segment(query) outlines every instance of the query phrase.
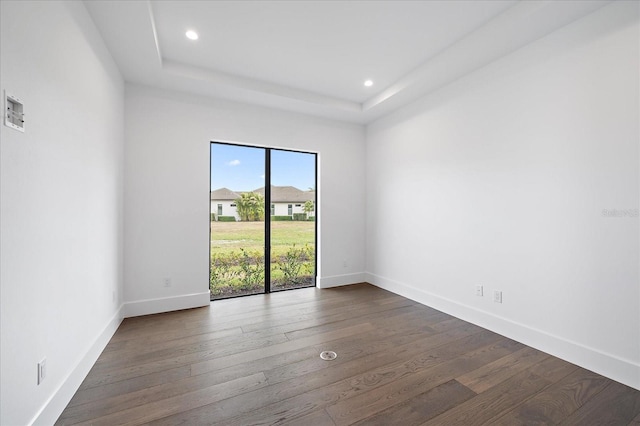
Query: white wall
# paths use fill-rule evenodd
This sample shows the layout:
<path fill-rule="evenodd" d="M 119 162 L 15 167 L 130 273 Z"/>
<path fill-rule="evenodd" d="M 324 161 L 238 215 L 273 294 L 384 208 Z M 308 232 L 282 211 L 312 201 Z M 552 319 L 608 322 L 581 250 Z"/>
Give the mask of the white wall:
<path fill-rule="evenodd" d="M 121 320 L 119 309 L 122 285 L 122 173 L 124 130 L 122 106 L 124 90 L 122 78 L 81 2 L 2 2 L 0 6 L 1 24 L 1 88 L 25 101 L 26 133 L 20 133 L 0 124 L 1 200 L 0 215 L 1 249 L 0 253 L 1 385 L 0 425 L 53 424 L 66 405 Z M 47 357 L 47 377 L 41 385 L 37 385 L 37 362 Z"/>
<path fill-rule="evenodd" d="M 367 276 L 370 281 L 586 367 L 640 389 L 640 315 L 638 225 L 639 189 L 639 39 L 637 2 L 618 2 L 566 27 L 367 127 Z M 616 209 L 632 217 L 603 217 L 603 210 Z M 503 291 L 503 304 L 492 303 L 492 290 Z M 484 284 L 485 297 L 475 297 L 475 285 Z M 405 206 L 410 210 L 398 215 L 394 206 Z"/>
<path fill-rule="evenodd" d="M 128 316 L 208 304 L 209 235 L 209 141 L 223 141 L 319 152 L 320 223 L 319 250 L 319 279 L 321 287 L 361 281 L 365 266 L 364 241 L 364 127 L 224 101 L 208 99 L 127 84 L 125 98 L 125 128 L 126 140 L 125 163 L 125 297 Z M 164 287 L 164 277 L 171 278 L 172 287 Z"/>
<path fill-rule="evenodd" d="M 274 206 L 274 216 L 291 216 L 294 214 L 305 213 L 304 208 L 304 203 L 297 202 L 285 203 L 280 202 L 272 203 Z M 313 211 L 309 213 L 310 218 L 311 217 L 315 216 L 315 212 Z M 289 214 L 289 206 L 291 206 L 291 210 L 292 214 Z"/>
<path fill-rule="evenodd" d="M 273 203 L 274 205 L 274 212 L 273 216 L 289 216 L 288 211 L 289 213 L 288 207 L 289 203 Z"/>
<path fill-rule="evenodd" d="M 221 204 L 222 206 L 222 212 L 221 216 L 234 216 L 237 222 L 240 220 L 234 201 L 220 200 L 211 200 L 210 212 L 215 214 L 217 219 L 218 215 L 218 205 Z"/>

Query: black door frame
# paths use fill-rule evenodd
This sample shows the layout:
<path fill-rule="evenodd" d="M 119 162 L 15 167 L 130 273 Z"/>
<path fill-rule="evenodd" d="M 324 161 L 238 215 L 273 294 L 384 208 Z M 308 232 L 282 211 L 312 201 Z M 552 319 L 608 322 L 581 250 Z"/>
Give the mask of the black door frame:
<path fill-rule="evenodd" d="M 264 265 L 265 270 L 264 289 L 264 294 L 271 294 L 271 205 L 271 154 L 272 150 L 308 154 L 314 155 L 314 263 L 314 286 L 317 286 L 318 247 L 318 187 L 317 183 L 318 179 L 318 154 L 313 152 L 304 151 L 298 150 L 249 145 L 245 144 L 228 142 L 210 141 L 209 168 L 210 171 L 209 182 L 210 187 L 212 170 L 211 157 L 211 146 L 214 144 L 263 149 L 265 153 L 265 198 L 264 196 L 265 207 L 264 236 L 265 234 L 264 249 Z M 211 243 L 209 243 L 209 263 L 211 266 Z M 249 295 L 230 296 L 229 298 L 249 296 Z M 211 206 L 210 194 L 211 188 L 209 190 L 209 206 Z M 209 238 L 211 241 L 211 225 L 210 223 Z M 211 214 L 211 207 L 210 208 L 209 217 Z M 286 289 L 276 291 L 286 291 Z"/>

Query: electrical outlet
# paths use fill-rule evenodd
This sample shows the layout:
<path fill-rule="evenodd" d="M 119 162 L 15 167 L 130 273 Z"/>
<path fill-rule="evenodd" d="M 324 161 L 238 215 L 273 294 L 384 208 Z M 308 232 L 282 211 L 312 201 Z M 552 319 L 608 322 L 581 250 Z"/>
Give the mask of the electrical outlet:
<path fill-rule="evenodd" d="M 476 295 L 479 296 L 483 296 L 483 286 L 481 285 L 476 285 Z"/>
<path fill-rule="evenodd" d="M 171 278 L 164 278 L 164 287 L 171 287 Z"/>
<path fill-rule="evenodd" d="M 494 293 L 494 302 L 497 303 L 502 303 L 502 292 L 497 290 L 495 290 Z"/>
<path fill-rule="evenodd" d="M 46 358 L 45 358 L 40 362 L 38 363 L 37 368 L 37 384 L 40 385 L 44 380 L 46 376 Z"/>
<path fill-rule="evenodd" d="M 348 262 L 345 260 L 343 260 L 343 268 L 347 268 L 348 266 Z"/>

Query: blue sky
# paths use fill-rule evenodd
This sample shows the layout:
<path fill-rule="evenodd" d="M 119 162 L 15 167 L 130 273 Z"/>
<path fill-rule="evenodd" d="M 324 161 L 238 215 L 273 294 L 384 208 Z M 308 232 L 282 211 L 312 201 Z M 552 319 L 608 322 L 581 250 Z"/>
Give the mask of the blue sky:
<path fill-rule="evenodd" d="M 264 161 L 265 149 L 257 148 L 213 143 L 211 151 L 211 191 L 224 187 L 234 191 L 247 191 L 256 189 L 264 186 L 264 178 L 265 174 Z M 305 191 L 311 187 L 315 187 L 315 156 L 311 154 L 276 150 L 271 150 L 271 180 L 273 185 L 280 186 L 294 186 Z"/>

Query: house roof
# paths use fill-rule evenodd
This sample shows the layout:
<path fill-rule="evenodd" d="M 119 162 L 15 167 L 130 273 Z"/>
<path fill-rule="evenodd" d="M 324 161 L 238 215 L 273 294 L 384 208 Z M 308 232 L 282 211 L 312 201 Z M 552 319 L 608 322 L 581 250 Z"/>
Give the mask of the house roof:
<path fill-rule="evenodd" d="M 275 186 L 271 185 L 271 202 L 278 202 L 303 203 L 309 200 L 315 201 L 315 191 L 304 191 L 292 186 Z M 253 191 L 232 191 L 227 188 L 221 188 L 211 192 L 211 200 L 235 200 L 240 197 L 240 194 L 244 192 L 254 192 L 263 196 L 265 195 L 264 186 Z"/>
<path fill-rule="evenodd" d="M 271 202 L 284 202 L 303 203 L 310 200 L 315 201 L 315 191 L 304 191 L 292 186 L 277 186 L 271 185 Z M 262 187 L 252 191 L 264 196 L 265 192 L 263 187 Z"/>
<path fill-rule="evenodd" d="M 240 197 L 240 194 L 223 187 L 223 188 L 218 189 L 213 191 L 211 191 L 210 198 L 212 200 L 235 200 Z"/>

